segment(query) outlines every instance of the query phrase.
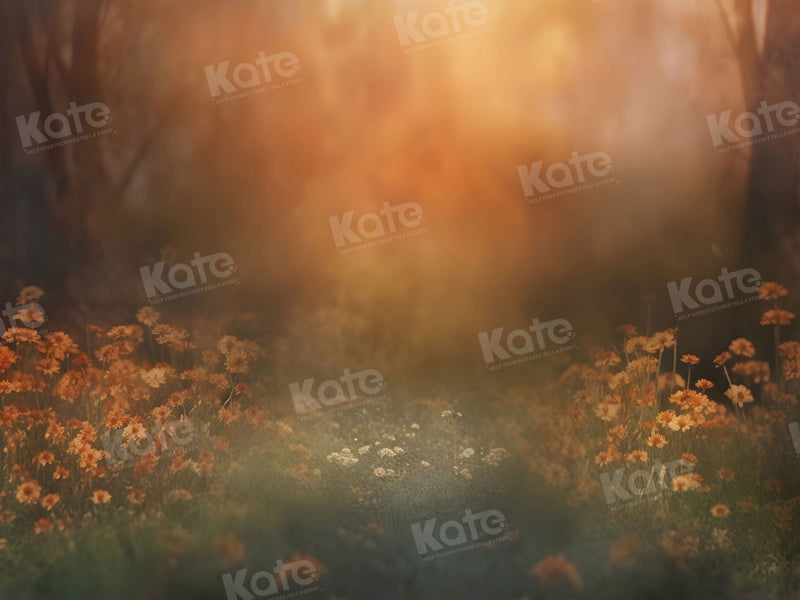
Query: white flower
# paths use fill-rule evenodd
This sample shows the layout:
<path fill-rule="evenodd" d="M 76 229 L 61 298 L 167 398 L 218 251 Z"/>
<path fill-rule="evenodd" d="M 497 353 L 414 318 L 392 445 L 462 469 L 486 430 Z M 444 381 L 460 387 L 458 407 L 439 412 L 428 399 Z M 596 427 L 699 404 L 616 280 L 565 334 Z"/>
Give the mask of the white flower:
<path fill-rule="evenodd" d="M 465 468 L 460 471 L 460 474 L 467 479 L 470 480 L 472 479 L 472 476 L 469 470 Z"/>
<path fill-rule="evenodd" d="M 392 449 L 388 448 L 383 448 L 378 451 L 379 456 L 384 457 L 390 457 L 390 458 L 395 456 L 395 453 Z"/>
<path fill-rule="evenodd" d="M 385 469 L 381 467 L 377 467 L 373 472 L 376 477 L 387 477 L 395 474 L 394 470 L 390 469 Z"/>
<path fill-rule="evenodd" d="M 470 448 L 465 448 L 460 455 L 461 458 L 468 458 L 472 457 L 475 453 L 474 449 Z"/>
<path fill-rule="evenodd" d="M 420 462 L 423 467 L 429 467 L 430 465 L 430 463 L 424 460 Z"/>
<path fill-rule="evenodd" d="M 357 451 L 359 455 L 362 455 L 368 452 L 371 448 L 370 444 L 359 448 Z"/>
<path fill-rule="evenodd" d="M 410 426 L 411 429 L 420 429 L 420 428 L 419 424 L 415 423 L 412 423 Z"/>
<path fill-rule="evenodd" d="M 446 410 L 441 413 L 441 417 L 444 418 L 452 416 L 452 411 L 448 410 Z"/>
<path fill-rule="evenodd" d="M 398 455 L 406 454 L 405 453 L 405 451 L 400 447 L 394 447 L 394 452 Z"/>

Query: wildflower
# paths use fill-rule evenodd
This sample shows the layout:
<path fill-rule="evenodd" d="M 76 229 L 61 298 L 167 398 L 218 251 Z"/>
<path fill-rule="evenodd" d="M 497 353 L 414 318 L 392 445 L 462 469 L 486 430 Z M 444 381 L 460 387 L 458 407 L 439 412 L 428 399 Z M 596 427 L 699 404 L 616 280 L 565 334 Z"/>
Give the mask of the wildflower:
<path fill-rule="evenodd" d="M 30 307 L 20 310 L 14 314 L 13 318 L 22 322 L 27 326 L 33 326 L 33 324 L 40 324 L 45 322 L 45 314 L 40 310 L 34 307 Z"/>
<path fill-rule="evenodd" d="M 759 323 L 763 326 L 770 325 L 789 325 L 796 315 L 788 311 L 779 309 L 772 309 L 764 312 Z"/>
<path fill-rule="evenodd" d="M 430 463 L 424 460 L 419 464 L 424 467 L 430 467 Z"/>
<path fill-rule="evenodd" d="M 391 469 L 386 469 L 382 467 L 377 467 L 379 468 L 374 469 L 373 474 L 377 477 L 381 477 L 381 478 L 390 476 L 396 473 Z"/>
<path fill-rule="evenodd" d="M 68 477 L 70 472 L 66 468 L 59 466 L 57 466 L 55 471 L 52 477 L 57 480 L 60 479 L 64 479 Z"/>
<path fill-rule="evenodd" d="M 34 533 L 37 535 L 45 533 L 50 533 L 53 529 L 53 523 L 46 518 L 40 518 L 34 525 Z"/>
<path fill-rule="evenodd" d="M 692 476 L 696 474 L 683 474 L 681 475 L 676 475 L 672 480 L 672 487 L 673 491 L 687 491 L 699 488 L 700 483 L 696 477 Z"/>
<path fill-rule="evenodd" d="M 466 448 L 461 452 L 460 457 L 463 458 L 468 458 L 472 457 L 475 453 L 474 449 L 470 448 Z"/>
<path fill-rule="evenodd" d="M 725 518 L 729 516 L 730 511 L 729 507 L 723 504 L 717 504 L 711 508 L 710 512 L 711 512 L 712 516 L 721 518 Z"/>
<path fill-rule="evenodd" d="M 681 455 L 681 459 L 685 461 L 694 466 L 698 463 L 698 459 L 694 454 L 687 452 L 686 452 Z"/>
<path fill-rule="evenodd" d="M 39 499 L 41 492 L 41 486 L 35 480 L 32 480 L 21 483 L 17 488 L 16 497 L 19 502 L 23 504 L 33 504 Z"/>
<path fill-rule="evenodd" d="M 144 501 L 145 494 L 142 490 L 137 488 L 133 488 L 129 493 L 127 497 L 130 503 L 135 504 L 140 504 Z"/>
<path fill-rule="evenodd" d="M 41 506 L 47 510 L 51 510 L 60 499 L 60 496 L 57 494 L 48 494 L 43 498 L 41 502 Z"/>
<path fill-rule="evenodd" d="M 657 432 L 653 431 L 650 435 L 647 440 L 647 444 L 659 448 L 663 448 L 667 444 L 667 440 L 665 436 Z"/>
<path fill-rule="evenodd" d="M 31 303 L 32 300 L 35 300 L 43 296 L 44 294 L 43 290 L 37 286 L 25 286 L 20 292 L 16 300 L 16 305 L 18 306 Z"/>
<path fill-rule="evenodd" d="M 396 456 L 395 452 L 392 449 L 388 448 L 383 448 L 378 451 L 379 456 L 382 457 L 387 457 L 391 458 Z"/>
<path fill-rule="evenodd" d="M 55 457 L 51 452 L 47 451 L 43 451 L 35 456 L 35 460 L 42 466 L 52 463 Z"/>
<path fill-rule="evenodd" d="M 734 354 L 747 357 L 753 357 L 755 354 L 755 348 L 751 342 L 744 338 L 738 338 L 733 340 L 729 346 L 729 350 Z"/>
<path fill-rule="evenodd" d="M 698 364 L 700 359 L 696 355 L 686 354 L 681 357 L 680 361 L 686 364 L 693 365 L 694 365 Z"/>
<path fill-rule="evenodd" d="M 713 360 L 714 365 L 717 367 L 723 366 L 731 357 L 731 353 L 724 351 L 716 356 Z"/>
<path fill-rule="evenodd" d="M 732 385 L 724 394 L 735 404 L 739 407 L 742 408 L 745 403 L 749 403 L 754 401 L 752 394 L 745 386 L 739 385 Z"/>
<path fill-rule="evenodd" d="M 545 584 L 553 583 L 562 580 L 568 581 L 576 588 L 582 588 L 582 581 L 574 564 L 569 561 L 562 555 L 557 555 L 546 557 L 530 568 L 529 573 L 538 577 Z"/>
<path fill-rule="evenodd" d="M 471 472 L 466 468 L 462 468 L 459 473 L 466 479 L 471 481 L 472 477 Z"/>
<path fill-rule="evenodd" d="M 110 502 L 111 496 L 107 491 L 100 489 L 94 491 L 90 499 L 93 503 L 98 504 L 104 504 Z"/>
<path fill-rule="evenodd" d="M 648 454 L 647 451 L 639 449 L 635 449 L 626 456 L 626 460 L 629 462 L 633 462 L 638 461 L 643 462 L 647 462 L 648 458 Z"/>
<path fill-rule="evenodd" d="M 137 312 L 136 317 L 138 321 L 149 327 L 151 327 L 157 323 L 161 316 L 159 312 L 150 307 L 143 307 Z"/>
<path fill-rule="evenodd" d="M 677 416 L 673 410 L 669 410 L 660 412 L 656 417 L 656 423 L 663 426 L 667 427 L 671 427 L 672 423 L 676 420 Z"/>
<path fill-rule="evenodd" d="M 787 289 L 783 286 L 774 282 L 764 282 L 758 289 L 758 294 L 761 299 L 772 300 L 788 295 Z"/>
<path fill-rule="evenodd" d="M 9 368 L 20 358 L 18 354 L 6 346 L 0 346 L 0 372 L 7 370 Z"/>
<path fill-rule="evenodd" d="M 12 327 L 5 332 L 2 336 L 3 340 L 10 343 L 14 342 L 21 343 L 35 343 L 40 340 L 40 336 L 35 330 L 26 328 Z"/>
<path fill-rule="evenodd" d="M 714 384 L 710 381 L 704 378 L 695 382 L 695 387 L 696 387 L 704 392 L 714 387 Z"/>

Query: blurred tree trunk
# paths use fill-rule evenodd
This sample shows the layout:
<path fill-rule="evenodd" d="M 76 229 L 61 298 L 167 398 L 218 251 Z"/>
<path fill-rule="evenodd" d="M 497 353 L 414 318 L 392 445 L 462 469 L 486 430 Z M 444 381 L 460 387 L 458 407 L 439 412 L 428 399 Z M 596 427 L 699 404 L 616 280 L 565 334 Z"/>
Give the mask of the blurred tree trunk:
<path fill-rule="evenodd" d="M 733 12 L 729 13 L 720 2 L 721 11 L 740 71 L 745 110 L 756 114 L 763 100 L 770 104 L 792 100 L 800 104 L 800 13 L 797 9 L 796 0 L 760 0 L 765 3 L 766 17 L 761 45 L 754 17 L 754 0 L 733 0 Z M 746 252 L 750 254 L 770 251 L 778 247 L 778 242 L 796 232 L 798 211 L 798 139 L 796 134 L 752 145 L 746 193 L 745 219 L 746 225 Z"/>

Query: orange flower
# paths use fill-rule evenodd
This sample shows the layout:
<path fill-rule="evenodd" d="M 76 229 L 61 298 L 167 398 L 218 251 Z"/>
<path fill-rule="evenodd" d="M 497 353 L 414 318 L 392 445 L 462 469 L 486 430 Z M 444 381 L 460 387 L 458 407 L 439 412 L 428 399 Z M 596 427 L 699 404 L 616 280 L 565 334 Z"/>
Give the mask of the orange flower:
<path fill-rule="evenodd" d="M 91 498 L 90 498 L 93 503 L 98 504 L 104 504 L 109 502 L 112 496 L 105 490 L 100 489 L 94 491 Z"/>
<path fill-rule="evenodd" d="M 556 582 L 562 580 L 567 580 L 576 588 L 582 588 L 582 581 L 575 566 L 562 555 L 544 557 L 540 562 L 530 568 L 529 574 L 538 576 L 542 583 L 547 584 Z"/>
<path fill-rule="evenodd" d="M 695 386 L 699 389 L 705 392 L 706 391 L 714 387 L 714 384 L 710 381 L 704 378 L 695 382 Z"/>
<path fill-rule="evenodd" d="M 38 333 L 33 329 L 13 327 L 9 329 L 2 335 L 2 339 L 7 342 L 30 343 L 34 343 L 38 342 L 40 338 Z"/>
<path fill-rule="evenodd" d="M 142 323 L 149 327 L 151 327 L 157 323 L 161 316 L 159 312 L 150 307 L 142 307 L 137 313 L 136 318 Z"/>
<path fill-rule="evenodd" d="M 41 492 L 41 486 L 34 480 L 29 480 L 19 485 L 16 492 L 16 497 L 19 502 L 25 504 L 33 504 L 39 499 Z"/>
<path fill-rule="evenodd" d="M 0 346 L 0 372 L 7 370 L 10 367 L 19 359 L 19 355 L 6 346 Z"/>
<path fill-rule="evenodd" d="M 18 306 L 30 303 L 31 301 L 39 298 L 43 296 L 44 294 L 43 290 L 37 286 L 30 285 L 23 288 L 20 292 L 16 300 L 16 305 Z"/>
<path fill-rule="evenodd" d="M 650 435 L 647 440 L 647 444 L 659 448 L 663 448 L 667 444 L 667 440 L 665 436 L 659 433 L 654 431 Z"/>
<path fill-rule="evenodd" d="M 716 367 L 723 366 L 731 357 L 731 353 L 725 351 L 714 357 L 713 361 Z"/>
<path fill-rule="evenodd" d="M 761 299 L 769 300 L 776 299 L 780 297 L 788 295 L 788 291 L 785 287 L 774 282 L 764 282 L 758 289 L 758 294 Z"/>
<path fill-rule="evenodd" d="M 667 411 L 663 411 L 658 414 L 656 418 L 656 422 L 660 425 L 667 427 L 670 427 L 676 418 L 676 414 L 672 409 Z"/>
<path fill-rule="evenodd" d="M 689 463 L 693 466 L 697 464 L 698 460 L 698 459 L 694 454 L 687 452 L 682 454 L 681 459 Z"/>
<path fill-rule="evenodd" d="M 730 515 L 730 511 L 729 507 L 723 504 L 718 504 L 711 508 L 711 514 L 715 517 L 724 518 Z"/>
<path fill-rule="evenodd" d="M 698 364 L 700 359 L 696 355 L 686 354 L 681 356 L 681 362 L 685 363 L 686 364 L 694 365 Z"/>
<path fill-rule="evenodd" d="M 35 460 L 42 466 L 52 463 L 55 457 L 52 452 L 47 451 L 43 451 L 36 455 Z"/>
<path fill-rule="evenodd" d="M 53 528 L 53 523 L 46 518 L 42 518 L 37 521 L 34 525 L 34 532 L 38 535 L 44 533 L 48 533 L 52 532 Z"/>
<path fill-rule="evenodd" d="M 69 471 L 61 466 L 57 466 L 53 476 L 54 479 L 64 479 L 68 477 L 69 475 Z"/>
<path fill-rule="evenodd" d="M 48 494 L 42 499 L 41 504 L 46 510 L 50 510 L 57 504 L 61 497 L 57 494 Z"/>
<path fill-rule="evenodd" d="M 738 338 L 733 340 L 729 346 L 729 350 L 734 354 L 752 358 L 755 354 L 755 348 L 751 342 L 744 338 Z"/>
<path fill-rule="evenodd" d="M 637 461 L 643 462 L 647 462 L 648 458 L 648 454 L 646 450 L 636 449 L 629 453 L 626 458 L 627 462 L 633 462 Z"/>
<path fill-rule="evenodd" d="M 760 322 L 762 326 L 771 325 L 789 325 L 796 315 L 788 311 L 779 309 L 774 309 L 765 311 L 762 316 Z"/>

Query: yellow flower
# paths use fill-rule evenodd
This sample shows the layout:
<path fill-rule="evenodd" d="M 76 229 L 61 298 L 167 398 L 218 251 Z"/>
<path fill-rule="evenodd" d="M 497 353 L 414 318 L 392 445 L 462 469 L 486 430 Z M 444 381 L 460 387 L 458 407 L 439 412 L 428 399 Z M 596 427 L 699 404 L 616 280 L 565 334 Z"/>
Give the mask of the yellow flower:
<path fill-rule="evenodd" d="M 41 486 L 35 480 L 30 480 L 19 485 L 16 492 L 16 497 L 19 502 L 25 504 L 33 504 L 39 499 L 41 492 Z"/>
<path fill-rule="evenodd" d="M 745 403 L 753 402 L 754 399 L 751 392 L 745 386 L 739 385 L 733 385 L 724 393 L 733 403 L 742 408 Z"/>

